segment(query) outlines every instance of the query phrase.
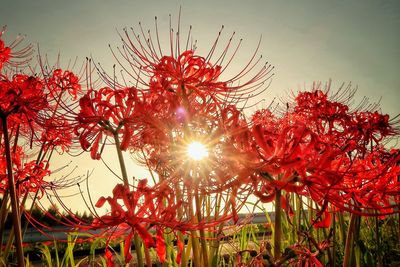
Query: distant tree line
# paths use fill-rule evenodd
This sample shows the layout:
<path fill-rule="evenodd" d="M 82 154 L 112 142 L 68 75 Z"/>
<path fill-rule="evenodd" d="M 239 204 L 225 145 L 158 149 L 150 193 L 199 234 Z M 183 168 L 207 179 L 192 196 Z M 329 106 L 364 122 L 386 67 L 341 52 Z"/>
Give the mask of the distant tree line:
<path fill-rule="evenodd" d="M 55 207 L 49 207 L 45 212 L 35 206 L 29 213 L 33 220 L 39 222 L 44 225 L 49 226 L 57 226 L 62 225 L 63 222 L 66 223 L 70 221 L 74 221 L 74 216 L 79 218 L 84 221 L 91 222 L 93 219 L 93 214 L 88 214 L 85 210 L 83 213 L 75 212 L 74 215 L 63 213 L 64 214 L 60 214 Z M 5 229 L 11 229 L 12 225 L 12 219 L 10 211 L 6 217 L 4 225 Z M 23 228 L 28 222 L 28 227 L 34 227 L 23 214 L 21 218 L 21 223 Z M 0 199 L 0 207 L 2 202 L 2 199 Z"/>

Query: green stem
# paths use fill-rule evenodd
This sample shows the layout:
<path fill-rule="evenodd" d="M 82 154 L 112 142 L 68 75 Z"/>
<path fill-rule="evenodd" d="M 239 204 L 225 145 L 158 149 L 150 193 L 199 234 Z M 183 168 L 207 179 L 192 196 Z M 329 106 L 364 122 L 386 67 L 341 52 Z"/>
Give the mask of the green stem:
<path fill-rule="evenodd" d="M 336 262 L 336 213 L 333 213 L 333 217 L 332 226 L 333 230 L 332 237 L 332 266 L 335 266 Z"/>
<path fill-rule="evenodd" d="M 185 245 L 184 247 L 181 258 L 181 266 L 187 266 L 189 257 L 186 257 L 186 250 L 190 250 L 190 248 L 189 244 L 188 244 L 185 249 Z M 176 194 L 176 200 L 178 201 L 182 199 L 183 198 L 182 194 L 181 189 L 178 184 L 175 188 Z M 177 214 L 179 219 L 183 217 L 183 210 L 182 206 L 179 206 L 177 210 Z M 178 231 L 178 235 L 181 241 L 184 242 L 185 239 L 183 234 L 181 233 L 183 232 Z"/>
<path fill-rule="evenodd" d="M 199 243 L 197 233 L 198 232 L 193 230 L 191 231 L 191 235 L 190 237 L 192 241 L 193 257 L 194 266 L 197 267 L 201 266 L 200 254 L 199 247 Z M 189 206 L 189 215 L 193 223 L 196 224 L 197 222 L 193 209 L 193 198 L 192 194 L 188 193 L 188 197 L 189 203 L 188 208 Z"/>
<path fill-rule="evenodd" d="M 144 250 L 146 265 L 148 266 L 152 266 L 151 256 L 150 255 L 149 250 L 145 247 L 144 246 Z"/>
<path fill-rule="evenodd" d="M 123 182 L 126 187 L 129 187 L 129 184 L 127 172 L 123 156 L 122 151 L 120 146 L 120 142 L 118 137 L 118 133 L 114 133 L 114 137 L 115 143 L 116 148 L 119 162 L 121 170 Z"/>
<path fill-rule="evenodd" d="M 7 119 L 6 115 L 1 117 L 2 122 L 4 138 L 5 150 L 7 166 L 7 170 L 9 187 L 11 203 L 12 211 L 12 217 L 14 229 L 14 234 L 16 239 L 15 243 L 17 254 L 18 266 L 24 267 L 25 265 L 22 244 L 21 226 L 19 216 L 19 210 L 18 197 L 17 199 L 15 184 L 12 167 L 12 162 L 10 146 L 8 134 Z"/>
<path fill-rule="evenodd" d="M 0 213 L 0 246 L 3 242 L 4 227 L 5 223 L 5 222 L 8 215 L 8 201 L 9 193 L 10 192 L 6 191 L 3 196 L 1 208 Z"/>
<path fill-rule="evenodd" d="M 352 214 L 350 219 L 350 223 L 348 229 L 345 246 L 344 256 L 343 265 L 345 267 L 351 266 L 351 264 L 354 254 L 354 242 L 356 238 L 357 224 L 357 220 L 359 219 L 359 215 L 353 214 Z"/>
<path fill-rule="evenodd" d="M 13 232 L 14 226 L 12 226 L 12 228 L 10 232 L 6 246 L 4 252 L 5 258 L 9 254 L 11 247 L 12 244 L 14 240 L 14 236 Z M 21 207 L 23 207 L 25 204 L 29 193 L 26 193 L 21 203 Z M 22 208 L 21 208 L 19 212 L 19 219 L 21 220 L 22 215 L 21 215 L 23 211 Z M 23 239 L 24 231 L 22 231 L 22 224 L 21 227 L 21 231 L 22 241 Z M 28 222 L 25 223 L 28 224 Z"/>
<path fill-rule="evenodd" d="M 379 218 L 377 217 L 375 217 L 375 235 L 377 247 L 377 266 L 379 267 L 383 266 L 381 253 L 380 252 L 380 241 L 379 224 Z"/>
<path fill-rule="evenodd" d="M 220 246 L 220 241 L 219 237 L 223 230 L 223 228 L 224 224 L 222 222 L 218 227 L 217 231 L 214 235 L 215 240 L 212 243 L 210 250 L 209 264 L 214 267 L 215 266 L 217 266 L 218 262 L 218 254 Z M 222 198 L 222 194 L 217 194 L 216 197 L 216 203 L 214 215 L 215 221 L 216 219 L 217 221 L 220 210 Z M 228 205 L 225 205 L 224 212 L 223 216 L 226 216 L 228 212 Z"/>
<path fill-rule="evenodd" d="M 345 242 L 345 226 L 343 212 L 338 212 L 339 226 L 340 241 L 342 241 L 339 243 L 344 244 Z"/>
<path fill-rule="evenodd" d="M 137 256 L 137 260 L 139 267 L 144 267 L 143 257 L 141 249 L 141 241 L 138 235 L 136 234 L 134 234 L 134 243 Z"/>
<path fill-rule="evenodd" d="M 282 225 L 282 217 L 281 213 L 282 209 L 281 204 L 281 191 L 280 189 L 276 189 L 275 198 L 275 212 L 274 233 L 274 260 L 278 260 L 281 255 L 281 245 Z"/>
<path fill-rule="evenodd" d="M 127 188 L 129 188 L 129 184 L 127 172 L 125 163 L 123 157 L 122 151 L 120 146 L 120 142 L 118 136 L 118 132 L 114 132 L 114 137 L 118 158 L 120 165 L 122 177 L 124 184 Z M 141 248 L 141 241 L 138 235 L 135 232 L 134 236 L 134 240 L 135 248 L 137 256 L 137 259 L 139 267 L 143 267 L 144 265 L 143 256 Z"/>
<path fill-rule="evenodd" d="M 204 229 L 201 228 L 200 231 L 200 238 L 203 261 L 203 265 L 201 266 L 208 267 L 208 259 L 207 244 L 205 238 L 205 233 Z M 198 191 L 196 190 L 195 194 L 196 212 L 198 222 L 200 223 L 202 219 L 201 212 L 201 205 Z"/>

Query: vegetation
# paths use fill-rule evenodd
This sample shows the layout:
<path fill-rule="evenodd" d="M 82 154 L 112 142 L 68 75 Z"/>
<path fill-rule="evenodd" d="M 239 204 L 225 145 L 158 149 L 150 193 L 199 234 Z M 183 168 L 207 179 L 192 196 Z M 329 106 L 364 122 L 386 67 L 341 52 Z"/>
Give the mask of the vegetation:
<path fill-rule="evenodd" d="M 121 33 L 122 47 L 112 51 L 116 61 L 112 74 L 108 74 L 101 66 L 87 59 L 80 71 L 74 71 L 74 65 L 64 69 L 39 57 L 39 72 L 35 71 L 31 61 L 33 52 L 30 45 L 20 48 L 20 38 L 7 46 L 0 37 L 0 191 L 2 198 L 0 214 L 1 265 L 32 266 L 33 255 L 40 255 L 40 262 L 49 266 L 122 266 L 134 263 L 140 266 L 342 266 L 394 266 L 398 264 L 400 232 L 400 150 L 388 144 L 399 136 L 399 117 L 392 119 L 366 100 L 354 106 L 355 89 L 344 85 L 333 92 L 330 83 L 314 83 L 310 91 L 297 92 L 285 101 L 248 114 L 270 83 L 275 68 L 257 56 L 258 48 L 240 71 L 234 73 L 231 67 L 241 42 L 234 49 L 234 34 L 220 50 L 222 30 L 207 54 L 200 55 L 189 31 L 183 44 L 179 22 L 177 34 L 170 25 L 167 49 L 161 46 L 156 19 L 155 34 L 125 30 Z M 114 177 L 106 179 L 114 187 L 110 194 L 93 201 L 87 176 L 73 176 L 68 164 L 62 169 L 68 173 L 56 179 L 50 163 L 56 153 L 77 155 L 88 151 L 93 160 L 103 160 L 104 153 L 113 153 L 118 162 L 118 167 L 105 163 Z M 45 235 L 49 231 L 62 231 L 67 237 L 26 247 L 22 238 L 28 225 Z M 76 214 L 65 202 L 60 190 L 77 187 L 89 213 Z M 149 179 L 138 179 L 128 172 L 126 157 L 128 153 L 149 172 Z M 274 208 L 272 214 L 264 211 L 265 221 L 260 225 L 251 221 L 256 209 L 263 209 L 262 203 L 271 203 Z M 50 208 L 44 212 L 42 197 L 50 202 Z M 239 215 L 246 207 L 251 211 L 247 218 Z M 104 256 L 96 256 L 99 248 Z M 81 250 L 86 251 L 83 257 L 78 255 Z M 81 186 L 86 183 L 85 193 Z"/>

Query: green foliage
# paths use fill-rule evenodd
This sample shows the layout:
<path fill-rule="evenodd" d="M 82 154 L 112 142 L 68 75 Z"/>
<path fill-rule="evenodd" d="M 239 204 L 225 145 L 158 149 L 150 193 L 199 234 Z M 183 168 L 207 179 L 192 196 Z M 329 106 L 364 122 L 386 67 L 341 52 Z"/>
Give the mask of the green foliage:
<path fill-rule="evenodd" d="M 52 246 L 43 243 L 39 245 L 39 250 L 42 256 L 42 265 L 50 267 L 79 267 L 80 265 L 88 260 L 88 256 L 78 260 L 74 256 L 74 250 L 76 243 L 77 238 L 70 235 L 68 235 L 67 243 L 66 245 L 57 243 L 57 241 L 54 241 Z M 60 262 L 60 254 L 64 253 L 62 257 Z"/>
<path fill-rule="evenodd" d="M 383 219 L 373 217 L 361 218 L 359 238 L 354 243 L 354 256 L 352 260 L 352 266 L 378 267 L 383 266 L 400 266 L 399 218 L 396 214 Z M 257 260 L 261 260 L 266 264 L 272 261 L 270 241 L 274 221 L 268 212 L 264 212 L 268 223 L 264 224 L 249 224 L 239 225 L 225 232 L 226 237 L 218 243 L 218 252 L 215 259 L 210 259 L 211 266 L 236 266 L 238 262 L 251 266 Z M 103 253 L 106 242 L 105 238 L 98 238 L 90 239 L 90 242 L 77 242 L 78 238 L 91 238 L 91 234 L 77 233 L 70 233 L 66 243 L 54 242 L 50 244 L 44 243 L 25 249 L 25 251 L 39 251 L 41 258 L 41 266 L 62 267 L 71 267 L 88 266 L 92 267 L 107 266 L 107 260 L 97 253 Z M 317 244 L 328 238 L 329 229 L 314 229 L 308 232 L 309 237 L 305 238 L 299 230 L 305 231 L 310 226 L 300 219 L 309 213 L 305 211 L 294 209 L 294 215 L 289 217 L 285 213 L 282 217 L 283 231 L 283 242 L 285 248 L 294 242 L 298 242 L 310 248 L 313 253 L 317 251 L 309 240 L 314 239 Z M 318 255 L 318 259 L 325 265 L 334 266 L 343 266 L 343 254 L 346 236 L 342 236 L 341 232 L 347 233 L 350 219 L 346 214 L 337 214 L 335 223 L 331 223 L 331 229 L 335 228 L 335 234 L 331 237 L 329 249 Z M 167 266 L 175 267 L 182 266 L 176 263 L 177 248 L 175 243 L 176 237 L 171 233 L 165 233 L 164 237 L 167 245 Z M 112 242 L 109 249 L 113 252 L 116 266 L 125 266 L 124 248 L 125 244 L 123 238 Z M 282 254 L 288 258 L 282 262 L 281 266 L 291 266 L 291 261 L 295 263 L 297 257 L 292 249 L 290 259 L 287 252 Z M 153 263 L 157 264 L 155 249 L 149 249 Z M 34 266 L 29 254 L 26 257 L 26 266 Z M 213 241 L 207 241 L 208 250 L 211 251 L 211 246 L 217 244 Z M 87 251 L 87 256 L 77 256 L 77 251 Z M 3 258 L 0 258 L 0 266 L 7 266 Z M 191 251 L 190 240 L 184 252 Z M 193 265 L 192 259 L 185 266 Z M 331 263 L 334 257 L 335 264 Z"/>
<path fill-rule="evenodd" d="M 400 238 L 399 215 L 393 215 L 384 219 L 374 218 L 365 218 L 362 223 L 360 235 L 360 239 L 357 246 L 361 252 L 361 259 L 363 266 L 400 266 Z"/>

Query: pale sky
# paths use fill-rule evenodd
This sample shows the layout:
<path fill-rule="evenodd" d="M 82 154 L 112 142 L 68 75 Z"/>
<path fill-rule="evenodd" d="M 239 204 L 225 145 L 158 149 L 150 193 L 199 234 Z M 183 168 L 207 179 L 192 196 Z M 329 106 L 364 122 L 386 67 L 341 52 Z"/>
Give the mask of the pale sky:
<path fill-rule="evenodd" d="M 275 76 L 268 91 L 262 96 L 267 104 L 275 97 L 285 97 L 290 91 L 310 87 L 313 81 L 322 81 L 333 80 L 333 89 L 345 82 L 349 82 L 358 87 L 357 98 L 368 96 L 372 101 L 381 99 L 382 112 L 393 116 L 400 113 L 398 102 L 400 98 L 400 1 L 322 1 L 318 0 L 308 1 L 242 1 L 238 0 L 220 1 L 127 1 L 89 0 L 71 1 L 39 0 L 32 1 L 10 0 L 1 0 L 0 9 L 0 26 L 7 24 L 6 41 L 13 40 L 18 33 L 25 34 L 30 42 L 39 44 L 42 53 L 54 59 L 59 51 L 63 62 L 76 57 L 81 60 L 90 55 L 107 67 L 113 66 L 114 60 L 108 48 L 108 43 L 115 47 L 121 44 L 115 29 L 121 30 L 124 26 L 137 28 L 139 20 L 144 28 L 154 30 L 154 17 L 158 15 L 160 30 L 165 35 L 168 30 L 168 15 L 172 14 L 175 23 L 180 6 L 182 10 L 181 28 L 185 31 L 192 24 L 193 35 L 198 41 L 199 51 L 208 51 L 222 24 L 226 27 L 224 31 L 227 38 L 234 30 L 238 40 L 243 37 L 243 46 L 237 59 L 233 64 L 240 70 L 245 59 L 251 56 L 261 35 L 262 41 L 259 52 L 275 66 Z M 78 159 L 72 159 L 73 163 L 79 165 L 78 175 L 94 168 L 91 184 L 94 199 L 101 195 L 109 195 L 116 179 L 109 174 L 111 182 L 106 179 L 96 180 L 100 176 L 107 176 L 107 171 L 100 162 L 93 162 L 88 155 Z M 131 163 L 128 175 L 140 178 L 146 175 Z M 115 162 L 116 154 L 110 151 L 105 160 Z M 73 204 L 78 209 L 82 209 L 83 205 L 74 199 Z M 168 43 L 166 37 L 163 42 Z"/>

